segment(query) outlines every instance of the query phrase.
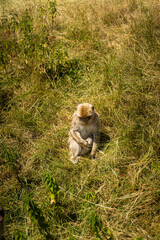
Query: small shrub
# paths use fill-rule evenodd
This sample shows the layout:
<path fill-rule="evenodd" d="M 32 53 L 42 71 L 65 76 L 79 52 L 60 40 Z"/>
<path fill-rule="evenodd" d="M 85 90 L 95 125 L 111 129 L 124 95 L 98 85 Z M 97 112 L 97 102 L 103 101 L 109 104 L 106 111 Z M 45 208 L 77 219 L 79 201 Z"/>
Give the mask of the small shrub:
<path fill-rule="evenodd" d="M 53 203 L 57 205 L 59 202 L 59 190 L 60 190 L 58 185 L 55 179 L 51 177 L 51 175 L 50 174 L 46 174 L 45 181 L 47 187 L 50 193 L 51 203 L 51 204 Z"/>

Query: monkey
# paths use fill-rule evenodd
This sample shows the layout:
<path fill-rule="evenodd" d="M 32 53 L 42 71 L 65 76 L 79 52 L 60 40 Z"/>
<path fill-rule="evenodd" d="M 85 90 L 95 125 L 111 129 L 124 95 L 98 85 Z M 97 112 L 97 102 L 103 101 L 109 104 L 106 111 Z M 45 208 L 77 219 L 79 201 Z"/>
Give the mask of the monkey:
<path fill-rule="evenodd" d="M 96 157 L 97 146 L 99 142 L 99 127 L 100 121 L 98 115 L 94 110 L 94 106 L 88 103 L 82 103 L 77 106 L 72 117 L 72 122 L 71 127 L 69 133 L 69 139 L 68 141 L 70 153 L 70 159 L 73 163 L 77 163 L 79 160 L 80 156 L 82 156 L 90 152 L 91 150 L 91 158 L 95 159 Z"/>

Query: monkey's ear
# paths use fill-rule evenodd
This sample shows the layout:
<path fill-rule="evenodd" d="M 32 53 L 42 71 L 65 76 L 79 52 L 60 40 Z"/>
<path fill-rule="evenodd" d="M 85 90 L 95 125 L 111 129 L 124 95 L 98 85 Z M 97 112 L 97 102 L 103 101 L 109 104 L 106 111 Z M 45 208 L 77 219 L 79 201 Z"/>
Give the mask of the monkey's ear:
<path fill-rule="evenodd" d="M 94 106 L 92 105 L 91 109 L 92 107 L 92 110 L 94 110 Z"/>
<path fill-rule="evenodd" d="M 77 107 L 75 107 L 75 110 L 77 110 Z"/>

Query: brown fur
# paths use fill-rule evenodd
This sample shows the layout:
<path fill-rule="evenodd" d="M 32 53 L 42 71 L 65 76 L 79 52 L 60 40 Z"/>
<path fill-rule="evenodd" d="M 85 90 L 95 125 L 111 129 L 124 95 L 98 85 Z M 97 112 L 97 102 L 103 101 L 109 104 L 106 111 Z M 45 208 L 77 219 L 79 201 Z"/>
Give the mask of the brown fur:
<path fill-rule="evenodd" d="M 85 118 L 92 115 L 93 113 L 93 107 L 92 109 L 93 106 L 87 103 L 82 104 L 78 105 L 77 110 L 77 115 L 80 117 Z"/>
<path fill-rule="evenodd" d="M 94 110 L 94 106 L 88 103 L 83 103 L 79 105 L 78 105 L 73 115 L 71 128 L 69 134 L 69 142 L 68 140 L 70 151 L 71 161 L 74 163 L 78 162 L 79 156 L 81 156 L 91 151 L 91 157 L 95 159 L 96 155 L 97 145 L 99 141 L 99 118 L 97 114 Z M 86 118 L 89 117 L 91 118 Z"/>

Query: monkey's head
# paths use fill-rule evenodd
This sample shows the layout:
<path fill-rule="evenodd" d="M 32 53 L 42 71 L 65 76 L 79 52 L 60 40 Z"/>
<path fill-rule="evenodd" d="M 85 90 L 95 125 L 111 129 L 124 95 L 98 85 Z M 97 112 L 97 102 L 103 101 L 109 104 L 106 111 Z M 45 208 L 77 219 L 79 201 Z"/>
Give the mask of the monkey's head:
<path fill-rule="evenodd" d="M 81 103 L 83 104 L 79 104 L 76 108 L 77 117 L 79 118 L 80 122 L 84 124 L 88 124 L 88 123 L 92 122 L 92 120 L 94 116 L 94 106 L 88 103 Z"/>

